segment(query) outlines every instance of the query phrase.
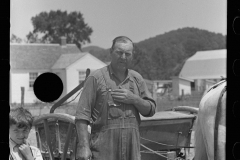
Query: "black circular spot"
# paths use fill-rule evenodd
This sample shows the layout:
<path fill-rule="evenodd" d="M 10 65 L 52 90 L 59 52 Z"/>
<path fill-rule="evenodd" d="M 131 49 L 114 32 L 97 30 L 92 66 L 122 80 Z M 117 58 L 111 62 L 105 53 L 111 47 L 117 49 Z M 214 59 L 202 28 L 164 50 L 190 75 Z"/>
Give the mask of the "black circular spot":
<path fill-rule="evenodd" d="M 34 93 L 38 99 L 44 102 L 52 102 L 56 100 L 61 96 L 63 89 L 63 85 L 62 81 L 60 77 L 53 73 L 47 72 L 48 73 L 44 73 L 37 77 L 37 78 L 34 83 L 33 87 Z"/>
<path fill-rule="evenodd" d="M 236 76 L 240 76 L 240 68 L 239 70 L 240 66 L 240 59 L 236 59 L 233 63 L 233 71 L 235 75 Z"/>
<path fill-rule="evenodd" d="M 240 149 L 240 142 L 236 142 L 233 147 L 233 150 L 232 150 L 234 158 L 237 160 L 240 160 L 240 151 L 239 153 Z"/>

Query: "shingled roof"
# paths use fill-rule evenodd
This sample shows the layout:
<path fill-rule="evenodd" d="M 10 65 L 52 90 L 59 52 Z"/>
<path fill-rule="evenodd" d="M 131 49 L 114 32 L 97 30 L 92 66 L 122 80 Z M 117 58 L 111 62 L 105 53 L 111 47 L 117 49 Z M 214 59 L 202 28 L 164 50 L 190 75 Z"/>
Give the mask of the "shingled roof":
<path fill-rule="evenodd" d="M 83 56 L 87 54 L 88 53 L 81 53 L 77 54 L 64 54 L 60 56 L 60 57 L 52 67 L 52 69 L 63 69 L 67 67 L 78 60 L 79 59 L 83 57 Z"/>
<path fill-rule="evenodd" d="M 222 77 L 220 76 L 226 77 L 226 49 L 221 49 L 223 50 L 218 50 L 200 51 L 196 52 L 196 54 L 189 58 L 185 63 L 179 75 L 179 76 L 186 77 L 192 79 L 219 79 Z"/>
<path fill-rule="evenodd" d="M 32 69 L 31 70 L 37 69 L 35 70 L 44 69 L 51 69 L 55 64 L 57 62 L 56 66 L 60 67 L 68 65 L 67 62 L 73 62 L 72 58 L 73 59 L 79 57 L 83 55 L 80 51 L 75 44 L 67 44 L 67 45 L 63 47 L 58 44 L 17 44 L 11 43 L 10 46 L 10 61 L 11 69 L 24 70 Z M 68 55 L 66 61 L 60 61 L 64 55 Z M 60 64 L 60 62 L 62 62 L 65 64 Z"/>

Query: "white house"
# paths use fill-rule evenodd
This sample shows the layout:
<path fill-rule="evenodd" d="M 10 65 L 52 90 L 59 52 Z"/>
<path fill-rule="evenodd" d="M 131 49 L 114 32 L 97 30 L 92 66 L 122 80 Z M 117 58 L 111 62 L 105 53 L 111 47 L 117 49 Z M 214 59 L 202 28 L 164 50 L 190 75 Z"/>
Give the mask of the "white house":
<path fill-rule="evenodd" d="M 33 85 L 35 80 L 39 75 L 43 73 L 48 72 L 56 73 L 61 79 L 64 87 L 63 92 L 60 98 L 67 94 L 76 87 L 79 83 L 85 79 L 85 72 L 88 67 L 92 71 L 100 68 L 106 66 L 106 64 L 89 53 L 80 51 L 75 44 L 66 44 L 63 39 L 62 45 L 56 44 L 10 44 L 10 63 L 11 67 L 10 74 L 10 103 L 21 103 L 21 87 L 25 87 L 24 99 L 24 103 L 33 103 L 38 100 L 33 91 Z M 74 97 L 73 95 L 69 100 Z"/>
<path fill-rule="evenodd" d="M 219 50 L 199 51 L 198 52 L 188 59 L 187 60 L 184 65 L 179 75 L 179 77 L 186 77 L 195 81 L 192 83 L 192 87 L 196 90 L 203 90 L 215 83 L 219 81 L 222 77 L 226 78 L 226 58 L 227 52 L 226 54 L 226 49 L 223 49 Z"/>
<path fill-rule="evenodd" d="M 170 78 L 172 78 L 172 86 L 173 92 L 172 92 L 174 96 L 180 96 L 187 95 L 191 95 L 191 82 L 195 82 L 193 80 L 183 77 L 174 76 Z"/>

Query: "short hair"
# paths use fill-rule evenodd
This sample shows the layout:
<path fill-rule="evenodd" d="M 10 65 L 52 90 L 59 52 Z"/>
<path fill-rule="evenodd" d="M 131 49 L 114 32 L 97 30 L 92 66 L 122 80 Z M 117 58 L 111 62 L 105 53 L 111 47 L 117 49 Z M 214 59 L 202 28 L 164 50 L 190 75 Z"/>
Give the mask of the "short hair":
<path fill-rule="evenodd" d="M 25 109 L 22 107 L 18 107 L 16 108 L 12 108 L 10 109 L 9 118 L 9 128 L 12 125 L 17 125 L 17 128 L 31 128 L 33 123 L 33 117 L 31 113 L 26 109 Z"/>
<path fill-rule="evenodd" d="M 115 45 L 117 42 L 121 42 L 126 43 L 129 41 L 132 43 L 133 47 L 133 52 L 135 47 L 134 48 L 134 44 L 131 39 L 125 36 L 119 36 L 115 38 L 114 37 L 113 42 L 111 48 L 111 50 L 114 50 Z"/>

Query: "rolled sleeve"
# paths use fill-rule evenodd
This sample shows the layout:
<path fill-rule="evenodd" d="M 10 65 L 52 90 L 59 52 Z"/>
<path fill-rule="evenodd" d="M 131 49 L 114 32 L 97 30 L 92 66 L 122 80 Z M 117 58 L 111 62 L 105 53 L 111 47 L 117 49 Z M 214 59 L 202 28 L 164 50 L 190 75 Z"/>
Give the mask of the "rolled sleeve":
<path fill-rule="evenodd" d="M 155 101 L 153 102 L 150 100 L 143 98 L 143 99 L 147 100 L 150 104 L 151 105 L 151 109 L 148 115 L 144 115 L 144 117 L 151 117 L 155 114 L 156 110 L 156 106 Z"/>
<path fill-rule="evenodd" d="M 97 81 L 95 77 L 90 75 L 87 79 L 85 83 L 81 94 L 79 100 L 77 107 L 76 113 L 75 116 L 75 120 L 85 120 L 89 122 L 91 121 L 91 111 L 95 103 L 96 99 L 97 85 Z"/>
<path fill-rule="evenodd" d="M 144 115 L 144 117 L 150 117 L 154 115 L 156 110 L 156 103 L 154 99 L 152 97 L 148 89 L 145 81 L 143 80 L 140 86 L 139 85 L 141 93 L 141 98 L 142 98 L 150 103 L 151 107 L 151 109 L 148 115 Z"/>

